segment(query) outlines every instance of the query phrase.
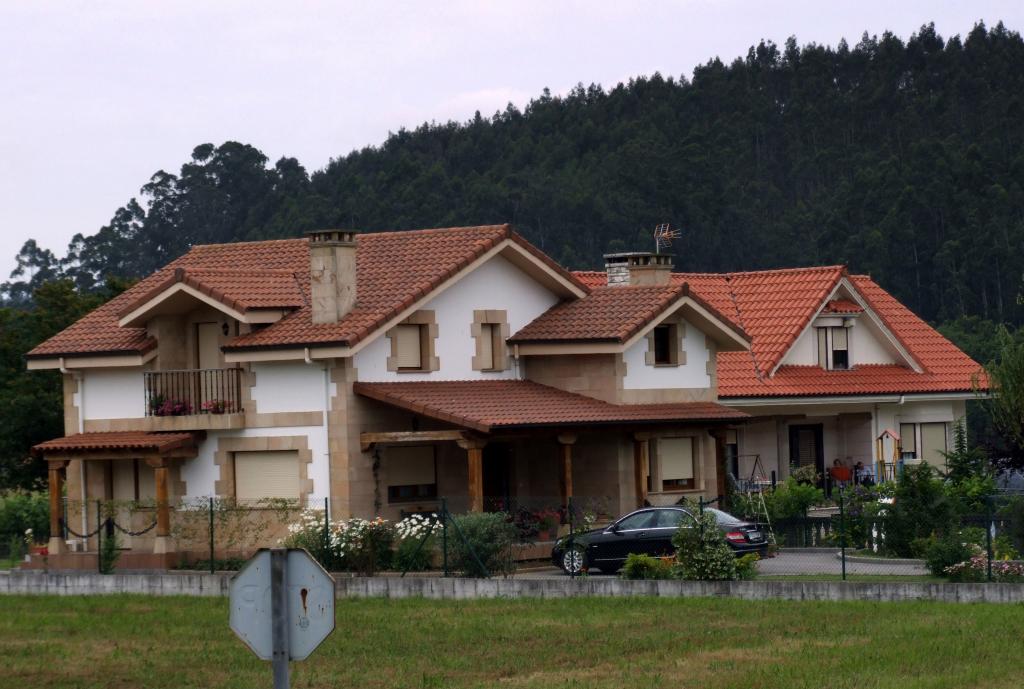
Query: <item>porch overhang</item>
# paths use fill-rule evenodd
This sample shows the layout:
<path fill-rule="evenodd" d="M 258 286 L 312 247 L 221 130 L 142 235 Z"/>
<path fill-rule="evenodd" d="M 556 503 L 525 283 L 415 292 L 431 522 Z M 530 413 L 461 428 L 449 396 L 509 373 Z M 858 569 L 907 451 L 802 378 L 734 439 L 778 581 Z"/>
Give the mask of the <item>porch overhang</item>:
<path fill-rule="evenodd" d="M 40 443 L 32 448 L 33 455 L 44 458 L 48 462 L 50 518 L 50 533 L 49 552 L 53 554 L 63 553 L 66 545 L 60 536 L 64 522 L 62 495 L 64 478 L 62 474 L 71 460 L 111 461 L 141 458 L 153 468 L 157 508 L 156 534 L 154 553 L 164 555 L 171 551 L 168 494 L 170 460 L 197 456 L 199 443 L 204 436 L 203 432 L 178 432 L 168 433 L 132 431 L 128 432 L 99 432 L 81 433 Z"/>
<path fill-rule="evenodd" d="M 698 402 L 622 405 L 610 403 L 526 380 L 495 380 L 491 381 L 441 381 L 382 383 L 356 382 L 353 387 L 356 394 L 439 421 L 484 434 L 530 429 L 557 429 L 611 426 L 696 425 L 743 422 L 749 418 L 749 414 L 712 402 Z"/>
<path fill-rule="evenodd" d="M 81 433 L 40 443 L 32 448 L 33 455 L 51 462 L 58 462 L 79 459 L 98 459 L 111 460 L 142 457 L 189 458 L 196 456 L 203 432 L 158 432 L 130 431 L 126 432 L 93 432 Z"/>

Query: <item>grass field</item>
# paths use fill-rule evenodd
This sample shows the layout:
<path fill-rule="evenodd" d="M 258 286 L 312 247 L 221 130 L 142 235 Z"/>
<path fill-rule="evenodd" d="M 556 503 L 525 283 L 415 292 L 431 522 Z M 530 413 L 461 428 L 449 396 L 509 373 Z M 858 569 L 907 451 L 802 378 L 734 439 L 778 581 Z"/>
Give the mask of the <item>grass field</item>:
<path fill-rule="evenodd" d="M 747 602 L 729 599 L 667 600 L 621 599 L 433 601 L 338 600 L 336 631 L 308 661 L 293 665 L 292 687 L 453 687 L 623 687 L 780 688 L 827 687 L 874 688 L 1016 688 L 1024 686 L 1024 669 L 1018 657 L 1024 630 L 1024 611 L 1018 606 L 894 603 Z M 0 687 L 41 689 L 80 687 L 249 687 L 270 687 L 269 665 L 255 659 L 228 630 L 226 599 L 111 597 L 0 597 Z"/>

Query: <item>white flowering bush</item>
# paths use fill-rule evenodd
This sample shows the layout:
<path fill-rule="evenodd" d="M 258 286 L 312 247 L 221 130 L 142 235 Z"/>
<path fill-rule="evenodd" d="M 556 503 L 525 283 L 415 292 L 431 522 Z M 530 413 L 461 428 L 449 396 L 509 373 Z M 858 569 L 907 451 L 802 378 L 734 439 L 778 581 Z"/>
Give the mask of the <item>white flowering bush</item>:
<path fill-rule="evenodd" d="M 285 547 L 304 548 L 328 570 L 336 571 L 343 568 L 340 546 L 335 532 L 334 525 L 327 521 L 323 510 L 316 510 L 306 508 L 300 514 L 298 520 L 288 525 L 288 535 L 280 541 Z"/>
<path fill-rule="evenodd" d="M 370 520 L 355 518 L 345 521 L 339 521 L 332 529 L 332 537 L 335 541 L 345 569 L 350 569 L 369 576 L 382 569 L 388 569 L 391 565 L 393 544 L 395 537 L 394 525 L 380 517 Z"/>
<path fill-rule="evenodd" d="M 395 534 L 397 541 L 393 565 L 397 570 L 408 571 L 422 571 L 430 569 L 433 562 L 436 550 L 436 542 L 435 537 L 442 527 L 435 513 L 428 516 L 420 514 L 415 514 L 401 520 L 395 524 Z"/>

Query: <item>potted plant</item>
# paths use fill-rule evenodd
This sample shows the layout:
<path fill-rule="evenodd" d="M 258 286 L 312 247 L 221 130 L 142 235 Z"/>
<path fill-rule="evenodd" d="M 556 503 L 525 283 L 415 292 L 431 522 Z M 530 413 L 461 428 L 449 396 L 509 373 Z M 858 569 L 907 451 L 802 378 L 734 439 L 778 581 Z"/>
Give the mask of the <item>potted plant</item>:
<path fill-rule="evenodd" d="M 557 536 L 558 527 L 561 520 L 559 512 L 551 509 L 541 509 L 534 513 L 537 526 L 537 540 L 544 541 L 554 540 Z"/>
<path fill-rule="evenodd" d="M 211 399 L 202 403 L 201 410 L 206 413 L 215 414 L 223 414 L 232 411 L 232 405 L 227 400 L 219 399 Z"/>
<path fill-rule="evenodd" d="M 192 408 L 190 403 L 184 400 L 166 399 L 155 409 L 154 414 L 157 416 L 175 416 L 188 415 L 192 413 Z"/>

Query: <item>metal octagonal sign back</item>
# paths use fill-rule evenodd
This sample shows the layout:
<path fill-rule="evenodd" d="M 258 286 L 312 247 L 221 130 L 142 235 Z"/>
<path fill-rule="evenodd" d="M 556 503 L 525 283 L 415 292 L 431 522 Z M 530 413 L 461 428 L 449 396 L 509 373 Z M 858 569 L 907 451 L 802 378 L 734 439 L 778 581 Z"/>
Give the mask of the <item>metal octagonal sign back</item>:
<path fill-rule="evenodd" d="M 287 623 L 290 660 L 302 660 L 308 657 L 333 630 L 335 625 L 335 593 L 334 580 L 304 549 L 289 549 L 287 556 L 286 577 Z M 269 549 L 262 549 L 235 575 L 230 584 L 230 627 L 260 659 L 271 660 L 273 655 L 271 593 L 271 554 Z"/>

